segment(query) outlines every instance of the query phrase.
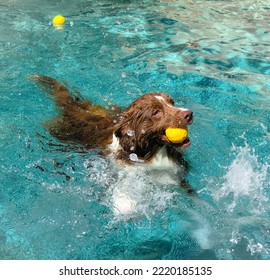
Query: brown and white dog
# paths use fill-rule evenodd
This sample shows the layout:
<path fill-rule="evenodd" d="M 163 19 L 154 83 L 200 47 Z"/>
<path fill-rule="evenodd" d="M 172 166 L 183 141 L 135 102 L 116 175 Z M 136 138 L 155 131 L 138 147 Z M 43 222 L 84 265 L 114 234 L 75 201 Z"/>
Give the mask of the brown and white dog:
<path fill-rule="evenodd" d="M 169 127 L 180 128 L 185 128 L 193 122 L 193 114 L 191 110 L 175 107 L 173 99 L 165 93 L 149 93 L 141 96 L 137 99 L 125 110 L 121 108 L 114 106 L 108 109 L 98 105 L 94 105 L 89 101 L 84 100 L 78 92 L 71 92 L 62 84 L 56 80 L 46 76 L 36 75 L 30 78 L 36 81 L 42 88 L 52 96 L 59 110 L 59 115 L 47 124 L 50 133 L 61 141 L 83 145 L 87 148 L 93 149 L 97 148 L 107 155 L 112 154 L 118 163 L 125 166 L 138 165 L 142 165 L 155 168 L 169 169 L 185 162 L 182 157 L 181 148 L 190 146 L 190 140 L 187 138 L 182 144 L 175 144 L 169 141 L 165 134 L 165 130 Z M 179 181 L 189 191 L 193 191 L 183 179 Z"/>
<path fill-rule="evenodd" d="M 36 75 L 31 77 L 51 95 L 59 109 L 59 115 L 48 126 L 50 133 L 61 141 L 84 145 L 88 148 L 98 148 L 105 152 L 113 152 L 116 158 L 126 164 L 132 164 L 137 158 L 139 162 L 151 163 L 157 160 L 157 156 L 161 151 L 169 160 L 177 162 L 182 160 L 181 154 L 177 153 L 175 148 L 188 147 L 191 141 L 187 138 L 182 144 L 172 144 L 165 135 L 165 131 L 167 127 L 185 128 L 193 122 L 193 112 L 187 109 L 175 107 L 173 99 L 164 93 L 149 93 L 142 96 L 137 99 L 125 110 L 114 106 L 113 109 L 107 109 L 85 100 L 77 93 L 72 93 L 63 85 L 57 81 L 49 77 Z M 136 158 L 130 155 L 136 155 Z"/>

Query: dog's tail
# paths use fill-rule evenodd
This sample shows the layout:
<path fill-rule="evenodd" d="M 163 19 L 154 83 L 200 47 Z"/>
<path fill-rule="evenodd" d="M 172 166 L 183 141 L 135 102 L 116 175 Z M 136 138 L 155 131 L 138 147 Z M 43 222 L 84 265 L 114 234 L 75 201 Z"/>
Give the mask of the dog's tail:
<path fill-rule="evenodd" d="M 54 98 L 56 105 L 62 108 L 68 107 L 75 104 L 72 103 L 77 103 L 83 101 L 83 99 L 81 95 L 77 92 L 72 92 L 68 90 L 68 88 L 61 83 L 55 79 L 51 78 L 47 76 L 38 75 L 34 75 L 29 77 L 29 79 L 34 81 L 46 92 L 51 96 Z"/>
<path fill-rule="evenodd" d="M 90 101 L 84 100 L 78 92 L 71 92 L 66 86 L 54 79 L 46 76 L 36 75 L 29 77 L 29 79 L 34 81 L 45 91 L 52 97 L 59 110 L 59 115 L 51 121 L 45 123 L 45 125 L 49 130 L 51 134 L 60 140 L 84 145 L 91 148 L 98 147 L 104 147 L 111 139 L 115 124 L 114 119 L 116 113 L 99 105 L 93 105 Z"/>

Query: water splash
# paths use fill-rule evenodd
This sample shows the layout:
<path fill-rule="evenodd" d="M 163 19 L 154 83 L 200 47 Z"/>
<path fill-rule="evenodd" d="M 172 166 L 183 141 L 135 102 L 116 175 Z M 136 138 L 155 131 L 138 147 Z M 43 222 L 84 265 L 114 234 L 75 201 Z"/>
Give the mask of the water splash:
<path fill-rule="evenodd" d="M 252 213 L 264 213 L 268 199 L 265 193 L 265 188 L 267 184 L 267 180 L 269 165 L 268 163 L 261 163 L 254 150 L 245 142 L 244 146 L 240 147 L 233 145 L 231 150 L 236 155 L 235 158 L 227 168 L 226 173 L 223 178 L 223 182 L 221 188 L 215 190 L 213 196 L 217 202 L 226 203 L 228 211 L 234 211 L 245 205 L 245 208 Z"/>
<path fill-rule="evenodd" d="M 138 216 L 146 215 L 147 217 L 155 214 L 157 210 L 159 212 L 166 209 L 176 194 L 174 190 L 169 187 L 163 186 L 153 179 L 154 174 L 158 177 L 158 181 L 162 180 L 163 175 L 167 174 L 154 174 L 149 174 L 140 166 L 130 167 L 129 170 L 118 171 L 117 179 L 114 183 L 110 185 L 108 196 L 111 201 L 109 202 L 115 214 L 121 214 L 122 216 Z"/>

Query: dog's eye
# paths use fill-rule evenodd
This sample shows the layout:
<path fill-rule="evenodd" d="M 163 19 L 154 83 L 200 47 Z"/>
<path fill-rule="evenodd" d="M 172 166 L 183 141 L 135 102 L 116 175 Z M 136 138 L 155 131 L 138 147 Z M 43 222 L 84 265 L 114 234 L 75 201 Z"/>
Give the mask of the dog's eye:
<path fill-rule="evenodd" d="M 172 99 L 170 99 L 170 104 L 174 106 L 175 104 L 174 100 Z"/>
<path fill-rule="evenodd" d="M 153 112 L 153 116 L 157 116 L 162 114 L 162 110 L 160 109 L 155 109 Z"/>

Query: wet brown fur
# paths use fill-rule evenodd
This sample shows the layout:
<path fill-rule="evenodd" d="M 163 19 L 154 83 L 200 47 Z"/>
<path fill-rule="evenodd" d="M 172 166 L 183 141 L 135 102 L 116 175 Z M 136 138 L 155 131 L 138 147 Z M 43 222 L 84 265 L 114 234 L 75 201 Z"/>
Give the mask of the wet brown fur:
<path fill-rule="evenodd" d="M 138 157 L 146 162 L 150 161 L 159 149 L 166 145 L 168 152 L 168 156 L 179 159 L 182 156 L 177 155 L 175 150 L 170 143 L 164 142 L 164 135 L 166 127 L 186 127 L 187 124 L 180 110 L 173 106 L 173 101 L 168 95 L 161 93 L 150 93 L 142 96 L 135 100 L 124 112 L 118 107 L 114 106 L 114 110 L 105 108 L 101 106 L 92 104 L 90 101 L 84 100 L 79 93 L 69 91 L 68 88 L 56 80 L 49 77 L 36 75 L 30 78 L 48 92 L 53 99 L 59 111 L 58 116 L 46 123 L 46 126 L 52 135 L 62 141 L 83 145 L 89 148 L 97 148 L 105 152 L 107 145 L 111 143 L 113 139 L 113 134 L 118 137 L 121 149 L 117 152 L 116 158 L 129 163 L 129 155 L 134 152 Z M 162 97 L 170 106 L 164 106 L 161 101 L 156 98 L 158 96 Z"/>

